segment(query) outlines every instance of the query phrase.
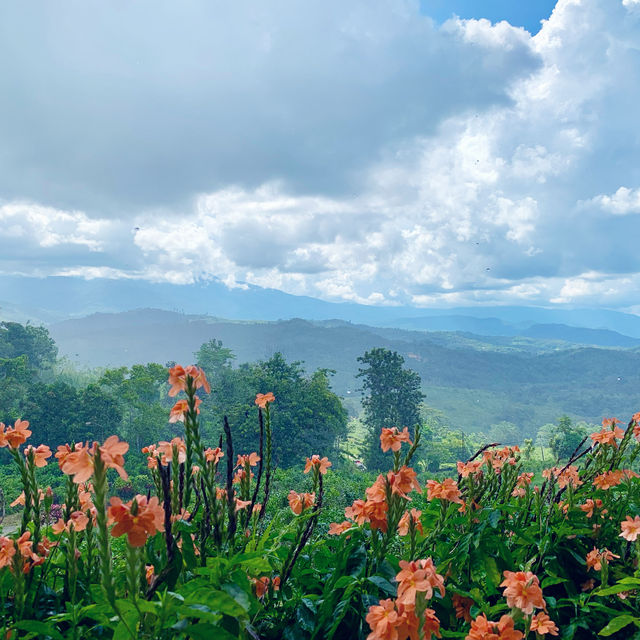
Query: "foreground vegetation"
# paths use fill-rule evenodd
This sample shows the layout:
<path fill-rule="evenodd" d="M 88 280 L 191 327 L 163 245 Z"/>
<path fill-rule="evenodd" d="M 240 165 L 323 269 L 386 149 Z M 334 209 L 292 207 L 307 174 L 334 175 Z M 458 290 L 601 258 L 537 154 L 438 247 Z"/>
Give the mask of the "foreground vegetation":
<path fill-rule="evenodd" d="M 274 406 L 284 400 L 261 388 L 252 410 L 259 450 L 236 455 L 232 425 L 223 418 L 224 439 L 203 443 L 199 411 L 210 389 L 202 368 L 173 366 L 169 372 L 170 422 L 183 426 L 183 436 L 145 446 L 151 491 L 128 498 L 112 494 L 126 474 L 129 444 L 112 435 L 99 442 L 59 445 L 55 454 L 64 482 L 63 502 L 39 482 L 54 454 L 23 419 L 0 427 L 0 443 L 17 467 L 22 485 L 23 517 L 16 533 L 0 538 L 0 628 L 5 637 L 74 638 L 367 638 L 371 640 L 442 637 L 515 640 L 559 634 L 564 638 L 616 635 L 628 639 L 639 626 L 640 482 L 634 469 L 640 449 L 640 413 L 624 429 L 612 418 L 577 447 L 566 464 L 545 470 L 543 483 L 536 485 L 517 447 L 485 447 L 457 466 L 457 477 L 421 482 L 411 465 L 422 438 L 421 429 L 382 427 L 378 439 L 389 466 L 326 530 L 320 515 L 331 506 L 328 488 L 333 464 L 319 452 L 308 451 L 305 468 L 288 490 L 286 509 L 274 502 Z"/>

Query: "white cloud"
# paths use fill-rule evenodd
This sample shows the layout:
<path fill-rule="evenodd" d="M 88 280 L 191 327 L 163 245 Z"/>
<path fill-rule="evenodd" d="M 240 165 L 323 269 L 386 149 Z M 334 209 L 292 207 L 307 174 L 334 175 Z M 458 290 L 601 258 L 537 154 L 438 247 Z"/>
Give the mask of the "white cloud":
<path fill-rule="evenodd" d="M 92 251 L 102 251 L 104 247 L 104 237 L 111 223 L 109 221 L 89 218 L 83 211 L 66 211 L 30 203 L 11 202 L 0 206 L 0 237 L 8 240 L 19 239 L 23 242 L 24 246 L 36 245 L 41 248 L 45 249 L 62 245 L 80 245 Z"/>
<path fill-rule="evenodd" d="M 225 174 L 224 185 L 205 186 L 193 200 L 169 212 L 135 206 L 128 223 L 89 218 L 85 213 L 47 209 L 43 233 L 34 235 L 42 249 L 69 241 L 105 258 L 84 275 L 96 277 L 137 277 L 181 283 L 214 277 L 233 287 L 248 283 L 308 295 L 373 304 L 449 305 L 470 303 L 603 304 L 628 307 L 640 303 L 640 266 L 635 245 L 640 229 L 638 218 L 627 214 L 640 212 L 640 140 L 634 135 L 640 94 L 640 21 L 629 0 L 561 0 L 536 37 L 505 23 L 494 25 L 485 20 L 450 20 L 437 31 L 427 19 L 417 19 L 414 4 L 380 2 L 373 5 L 355 2 L 341 24 L 339 37 L 321 43 L 317 33 L 310 43 L 326 53 L 320 64 L 318 51 L 307 51 L 308 82 L 303 82 L 301 60 L 291 60 L 290 76 L 278 88 L 302 93 L 266 103 L 292 131 L 262 139 L 262 151 L 278 165 L 280 152 L 298 160 L 275 172 L 256 171 L 252 180 L 239 179 L 243 158 L 250 166 L 258 149 L 239 135 L 234 140 L 236 173 Z M 285 46 L 282 27 L 269 18 L 253 45 L 267 58 Z M 23 215 L 9 215 L 2 233 L 16 238 L 41 224 L 37 206 Z M 448 88 L 442 78 L 430 88 L 411 89 L 418 76 L 427 84 L 437 76 L 444 57 L 453 95 L 438 96 Z M 351 177 L 345 182 L 319 180 L 320 165 Z M 344 160 L 351 140 L 357 148 L 358 162 Z M 335 25 L 322 23 L 318 34 L 334 33 Z M 398 90 L 402 99 L 389 101 L 382 93 Z M 359 82 L 340 93 L 337 88 L 357 76 Z M 416 110 L 429 100 L 428 110 L 415 119 Z M 317 75 L 338 73 L 326 84 Z M 369 146 L 362 141 L 375 133 L 375 145 Z M 328 112 L 320 119 L 315 100 Z M 75 263 L 66 274 L 81 273 Z M 379 110 L 367 101 L 380 98 Z M 334 91 L 335 105 L 324 92 Z M 334 46 L 352 57 L 335 54 Z M 231 158 L 225 146 L 220 157 Z"/>
<path fill-rule="evenodd" d="M 604 210 L 616 215 L 625 215 L 631 213 L 640 213 L 640 188 L 634 189 L 630 189 L 626 187 L 620 187 L 613 195 L 603 195 L 597 196 L 591 201 L 595 204 L 598 205 Z"/>

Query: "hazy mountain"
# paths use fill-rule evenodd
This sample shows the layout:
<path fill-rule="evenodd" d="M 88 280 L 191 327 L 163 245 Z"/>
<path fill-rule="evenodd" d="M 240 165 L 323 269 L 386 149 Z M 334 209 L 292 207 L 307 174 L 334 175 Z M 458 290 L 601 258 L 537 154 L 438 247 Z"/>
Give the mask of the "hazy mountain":
<path fill-rule="evenodd" d="M 120 312 L 145 307 L 244 320 L 275 320 L 299 317 L 314 320 L 338 319 L 370 325 L 429 330 L 465 331 L 483 335 L 516 336 L 535 324 L 558 324 L 595 329 L 606 329 L 640 339 L 640 316 L 604 309 L 554 308 L 501 306 L 417 309 L 409 307 L 380 307 L 346 303 L 332 303 L 308 297 L 290 295 L 277 290 L 248 286 L 244 288 L 229 289 L 218 281 L 201 282 L 189 285 L 178 285 L 137 280 L 84 279 L 72 277 L 54 277 L 40 278 L 13 276 L 3 276 L 0 280 L 0 318 L 29 319 L 46 323 L 71 317 L 80 317 L 97 312 Z"/>
<path fill-rule="evenodd" d="M 561 324 L 536 324 L 522 331 L 521 335 L 526 337 L 559 340 L 579 344 L 586 344 L 611 347 L 635 347 L 640 345 L 640 339 L 623 335 L 617 332 L 604 329 L 594 329 L 579 327 L 574 327 Z"/>
<path fill-rule="evenodd" d="M 640 351 L 635 349 L 616 349 L 580 347 L 564 342 L 515 337 L 478 336 L 473 334 L 414 331 L 357 325 L 339 320 L 316 322 L 296 319 L 276 322 L 236 322 L 148 309 L 118 314 L 99 314 L 53 324 L 49 327 L 62 353 L 77 362 L 93 366 L 115 366 L 140 362 L 192 362 L 194 353 L 202 343 L 214 338 L 220 340 L 236 354 L 237 362 L 258 361 L 280 350 L 288 360 L 302 360 L 309 371 L 321 367 L 336 370 L 332 385 L 344 397 L 358 397 L 357 357 L 376 345 L 399 351 L 404 356 L 407 364 L 421 375 L 428 404 L 446 412 L 457 426 L 467 429 L 482 429 L 501 420 L 509 420 L 530 430 L 567 412 L 577 418 L 596 422 L 609 415 L 628 416 L 640 407 Z"/>

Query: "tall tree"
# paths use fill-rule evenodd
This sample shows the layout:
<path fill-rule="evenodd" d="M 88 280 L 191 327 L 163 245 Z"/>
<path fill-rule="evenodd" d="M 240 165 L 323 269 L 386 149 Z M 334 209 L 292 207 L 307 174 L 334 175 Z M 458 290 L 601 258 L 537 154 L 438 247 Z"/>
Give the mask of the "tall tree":
<path fill-rule="evenodd" d="M 356 360 L 363 365 L 356 376 L 363 379 L 362 391 L 363 395 L 364 421 L 369 431 L 365 453 L 365 459 L 369 468 L 380 469 L 388 463 L 381 451 L 379 438 L 382 428 L 396 427 L 401 428 L 408 426 L 412 431 L 420 421 L 419 407 L 425 395 L 420 391 L 421 381 L 420 376 L 414 371 L 403 368 L 404 358 L 396 352 L 383 348 L 374 348 Z"/>
<path fill-rule="evenodd" d="M 20 324 L 15 322 L 0 322 L 0 357 L 7 358 L 14 358 L 25 355 L 29 368 L 38 373 L 51 370 L 56 361 L 58 350 L 54 341 L 46 328 Z"/>
<path fill-rule="evenodd" d="M 339 398 L 330 390 L 330 370 L 320 369 L 308 376 L 299 362 L 289 362 L 278 352 L 267 360 L 251 364 L 242 364 L 235 369 L 230 366 L 232 355 L 218 340 L 204 344 L 197 354 L 197 360 L 210 378 L 212 393 L 203 397 L 201 409 L 203 435 L 206 441 L 214 444 L 219 436 L 223 415 L 228 416 L 233 432 L 234 446 L 238 453 L 247 453 L 258 448 L 258 433 L 257 410 L 254 403 L 256 393 L 273 392 L 276 399 L 271 408 L 273 440 L 273 458 L 278 467 L 287 467 L 304 462 L 305 457 L 316 453 L 336 458 L 338 440 L 347 434 L 347 414 Z"/>

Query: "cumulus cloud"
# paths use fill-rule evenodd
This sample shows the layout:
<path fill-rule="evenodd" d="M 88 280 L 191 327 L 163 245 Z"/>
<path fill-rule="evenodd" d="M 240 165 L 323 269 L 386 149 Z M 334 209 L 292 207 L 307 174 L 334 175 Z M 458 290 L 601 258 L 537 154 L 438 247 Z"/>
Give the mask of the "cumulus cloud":
<path fill-rule="evenodd" d="M 442 120 L 456 113 L 510 102 L 504 87 L 515 75 L 535 68 L 537 61 L 526 42 L 525 30 L 496 25 L 490 38 L 458 29 L 438 29 L 430 18 L 420 14 L 417 0 L 271 0 L 267 3 L 256 0 L 186 0 L 182 2 L 73 0 L 63 3 L 4 3 L 0 9 L 0 74 L 7 99 L 0 102 L 0 192 L 5 198 L 26 197 L 61 207 L 83 208 L 91 213 L 183 205 L 195 194 L 237 184 L 250 188 L 281 179 L 295 192 L 349 192 L 360 188 L 359 177 L 380 150 L 403 139 L 432 134 Z"/>
<path fill-rule="evenodd" d="M 640 213 L 640 188 L 634 190 L 626 187 L 620 187 L 613 195 L 600 195 L 592 199 L 592 203 L 599 206 L 604 210 L 616 215 L 625 215 L 631 213 Z"/>
<path fill-rule="evenodd" d="M 127 19 L 119 23 L 89 2 L 102 27 L 71 35 L 66 48 L 77 53 L 97 35 L 88 61 L 76 61 L 75 71 L 97 67 L 84 98 L 109 87 L 115 91 L 114 118 L 105 118 L 106 105 L 68 114 L 37 148 L 56 149 L 52 136 L 66 136 L 70 161 L 59 165 L 40 192 L 41 200 L 84 201 L 71 221 L 51 215 L 50 237 L 63 236 L 54 225 L 68 224 L 85 254 L 102 255 L 102 263 L 86 258 L 92 277 L 137 277 L 181 283 L 214 277 L 233 287 L 249 283 L 301 294 L 373 304 L 453 305 L 474 303 L 597 304 L 631 307 L 640 303 L 640 273 L 636 245 L 640 207 L 640 141 L 634 134 L 640 97 L 640 14 L 631 0 L 561 0 L 536 37 L 505 22 L 453 19 L 438 28 L 411 2 L 289 3 L 282 0 L 282 12 L 264 11 L 250 2 L 215 7 L 220 22 L 206 20 L 209 5 L 189 1 L 183 22 L 173 26 L 171 43 L 153 59 L 162 28 L 169 29 L 170 5 L 162 5 L 142 47 L 132 45 L 136 22 L 148 9 L 146 2 L 119 7 Z M 35 160 L 22 150 L 19 163 L 9 150 L 3 157 L 35 175 L 49 174 L 55 153 Z M 14 174 L 0 173 L 0 193 L 27 189 Z M 124 30 L 123 52 L 115 57 L 103 34 Z M 74 73 L 65 106 L 80 94 Z M 70 2 L 75 14 L 88 21 L 89 10 Z M 60 45 L 53 60 L 68 62 L 70 54 Z M 80 257 L 65 273 L 82 273 Z M 200 10 L 202 19 L 194 24 L 192 12 Z M 52 105 L 45 97 L 35 110 Z M 23 89 L 21 101 L 34 97 Z M 132 66 L 139 55 L 141 70 Z"/>

